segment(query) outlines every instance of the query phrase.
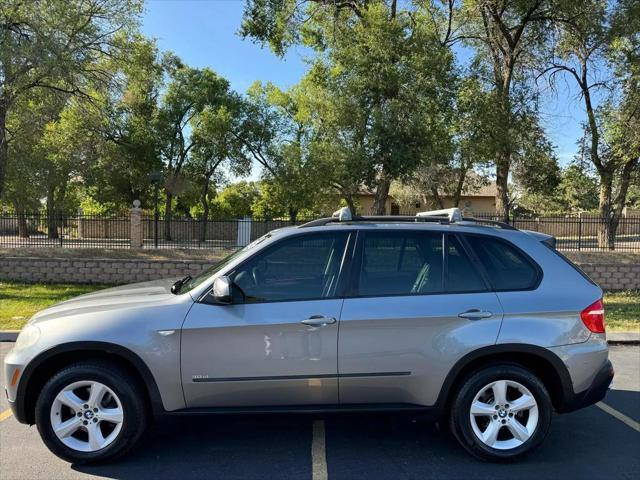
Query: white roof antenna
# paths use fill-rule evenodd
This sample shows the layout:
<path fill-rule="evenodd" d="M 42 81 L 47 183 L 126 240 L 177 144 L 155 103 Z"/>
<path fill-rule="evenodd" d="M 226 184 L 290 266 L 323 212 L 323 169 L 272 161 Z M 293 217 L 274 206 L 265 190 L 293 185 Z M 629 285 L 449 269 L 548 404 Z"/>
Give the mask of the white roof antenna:
<path fill-rule="evenodd" d="M 352 214 L 349 208 L 347 207 L 343 207 L 333 213 L 331 217 L 337 218 L 339 222 L 346 221 L 351 221 L 352 219 Z"/>
<path fill-rule="evenodd" d="M 464 220 L 462 214 L 459 208 L 451 208 L 447 209 L 428 211 L 416 213 L 416 217 L 448 217 L 450 222 L 460 221 Z"/>

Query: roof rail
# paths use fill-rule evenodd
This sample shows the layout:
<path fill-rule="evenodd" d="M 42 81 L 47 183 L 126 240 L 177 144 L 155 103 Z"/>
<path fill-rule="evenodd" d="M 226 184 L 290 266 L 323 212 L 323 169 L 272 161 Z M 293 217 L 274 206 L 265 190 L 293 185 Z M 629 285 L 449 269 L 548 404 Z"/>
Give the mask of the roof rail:
<path fill-rule="evenodd" d="M 426 217 L 443 216 L 448 218 L 450 222 L 459 221 L 463 219 L 462 214 L 459 208 L 450 208 L 446 209 L 435 210 L 431 211 L 419 212 L 415 215 L 418 217 Z"/>
<path fill-rule="evenodd" d="M 465 222 L 474 223 L 483 223 L 510 230 L 517 230 L 515 227 L 503 222 L 492 220 L 478 219 L 471 217 L 463 217 L 459 209 L 454 208 L 423 212 L 420 212 L 414 216 L 353 216 L 348 207 L 344 207 L 334 212 L 332 216 L 318 219 L 302 224 L 297 228 L 304 228 L 322 226 L 333 223 L 350 222 L 369 222 L 404 223 L 433 222 L 443 224 L 459 223 L 463 226 Z"/>
<path fill-rule="evenodd" d="M 477 218 L 473 217 L 463 217 L 462 220 L 463 222 L 482 223 L 495 226 L 508 230 L 519 230 L 511 224 L 505 222 L 494 220 Z"/>

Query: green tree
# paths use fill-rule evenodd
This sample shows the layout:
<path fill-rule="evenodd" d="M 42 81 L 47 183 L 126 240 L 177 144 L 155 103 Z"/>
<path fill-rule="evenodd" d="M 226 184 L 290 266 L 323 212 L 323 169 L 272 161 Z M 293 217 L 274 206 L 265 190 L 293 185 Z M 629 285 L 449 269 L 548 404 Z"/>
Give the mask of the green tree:
<path fill-rule="evenodd" d="M 549 59 L 550 66 L 545 70 L 552 81 L 559 75 L 565 75 L 578 86 L 587 116 L 586 132 L 589 143 L 587 156 L 594 166 L 599 178 L 599 211 L 601 220 L 598 236 L 599 246 L 615 249 L 615 235 L 622 212 L 626 202 L 631 180 L 638 168 L 640 155 L 640 96 L 638 92 L 640 85 L 640 29 L 639 8 L 635 2 L 618 2 L 611 9 L 608 3 L 598 0 L 566 2 L 564 15 L 570 20 L 563 22 Z M 601 89 L 605 89 L 605 100 L 598 105 L 596 98 Z"/>
<path fill-rule="evenodd" d="M 151 204 L 151 189 L 148 173 L 163 169 L 159 153 L 160 141 L 156 131 L 160 93 L 164 85 L 164 78 L 168 67 L 174 60 L 173 55 L 160 53 L 154 41 L 146 39 L 139 35 L 120 37 L 121 50 L 126 52 L 126 62 L 118 58 L 109 61 L 108 69 L 120 80 L 106 88 L 96 87 L 94 101 L 84 103 L 85 128 L 95 132 L 100 142 L 100 153 L 85 174 L 84 179 L 92 198 L 103 205 L 112 205 L 116 211 L 129 206 L 137 199 L 147 206 Z"/>
<path fill-rule="evenodd" d="M 252 206 L 256 200 L 260 195 L 260 187 L 258 182 L 239 181 L 228 186 L 221 191 L 216 197 L 214 203 L 214 210 L 219 218 L 240 218 L 252 215 Z"/>
<path fill-rule="evenodd" d="M 401 8 L 396 1 L 312 2 L 300 4 L 292 0 L 248 0 L 241 34 L 269 44 L 276 53 L 282 53 L 291 44 L 301 42 L 313 48 L 317 53 L 308 81 L 323 87 L 329 94 L 322 96 L 328 103 L 325 108 L 324 146 L 333 141 L 337 144 L 353 144 L 366 161 L 355 164 L 364 169 L 357 176 L 376 189 L 373 213 L 384 213 L 391 181 L 409 175 L 437 146 L 445 128 L 447 107 L 451 100 L 451 93 L 448 87 L 453 56 L 449 49 L 442 45 L 430 21 L 426 21 L 427 12 L 420 1 Z"/>
<path fill-rule="evenodd" d="M 157 118 L 157 134 L 161 141 L 160 150 L 161 158 L 164 164 L 165 178 L 165 217 L 171 218 L 174 197 L 185 188 L 185 181 L 182 175 L 184 167 L 190 157 L 190 153 L 197 145 L 197 137 L 193 137 L 193 123 L 206 108 L 224 103 L 229 86 L 227 81 L 208 68 L 198 69 L 185 66 L 179 61 L 170 70 L 170 79 L 162 99 Z M 170 239 L 170 222 L 166 221 L 165 226 L 165 238 Z"/>
<path fill-rule="evenodd" d="M 142 7 L 142 0 L 35 0 L 26 2 L 21 0 L 4 0 L 0 5 L 0 196 L 3 192 L 9 151 L 9 143 L 14 140 L 7 127 L 11 113 L 22 97 L 29 96 L 33 90 L 43 89 L 59 91 L 73 95 L 86 95 L 87 85 L 94 81 L 109 82 L 113 79 L 107 71 L 97 67 L 100 58 L 119 54 L 113 43 L 114 36 L 120 31 L 133 29 Z"/>
<path fill-rule="evenodd" d="M 56 92 L 46 91 L 35 91 L 23 96 L 14 104 L 7 127 L 12 133 L 13 137 L 21 140 L 10 142 L 8 146 L 9 157 L 16 160 L 9 163 L 7 170 L 4 197 L 13 207 L 18 217 L 19 236 L 24 237 L 30 236 L 25 214 L 38 211 L 41 205 L 40 201 L 45 197 L 46 187 L 48 179 L 46 152 L 43 148 L 42 141 L 48 124 L 57 118 L 65 103 L 65 95 Z"/>
<path fill-rule="evenodd" d="M 441 16 L 447 24 L 454 18 L 457 31 L 444 37 L 450 42 L 463 41 L 475 50 L 474 64 L 483 77 L 491 92 L 492 104 L 487 113 L 494 133 L 492 145 L 496 180 L 496 211 L 506 222 L 509 218 L 509 193 L 508 182 L 515 152 L 520 146 L 517 139 L 528 122 L 521 120 L 535 116 L 535 101 L 537 92 L 533 83 L 532 67 L 539 63 L 539 53 L 547 38 L 554 14 L 554 6 L 551 1 L 543 0 L 468 0 L 457 8 L 449 8 L 448 15 Z"/>
<path fill-rule="evenodd" d="M 227 89 L 226 96 L 219 105 L 206 106 L 192 121 L 194 147 L 192 157 L 187 167 L 189 174 L 198 182 L 199 198 L 202 209 L 200 235 L 201 242 L 205 240 L 211 202 L 212 182 L 223 167 L 235 175 L 243 175 L 249 173 L 251 166 L 251 160 L 244 155 L 241 142 L 236 134 L 239 129 L 241 101 L 235 94 Z"/>
<path fill-rule="evenodd" d="M 248 92 L 248 117 L 240 136 L 245 147 L 243 151 L 263 167 L 262 196 L 254 208 L 259 216 L 279 216 L 286 214 L 292 222 L 296 221 L 299 211 L 312 209 L 318 198 L 327 189 L 328 181 L 321 169 L 326 162 L 314 155 L 312 150 L 313 134 L 313 117 L 305 82 L 284 91 L 271 84 L 263 85 L 257 81 Z"/>

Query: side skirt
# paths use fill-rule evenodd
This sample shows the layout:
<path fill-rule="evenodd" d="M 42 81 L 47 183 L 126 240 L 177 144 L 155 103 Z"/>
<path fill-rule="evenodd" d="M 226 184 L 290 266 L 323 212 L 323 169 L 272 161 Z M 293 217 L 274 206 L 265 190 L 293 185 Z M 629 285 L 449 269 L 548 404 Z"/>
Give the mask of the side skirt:
<path fill-rule="evenodd" d="M 349 404 L 345 405 L 299 405 L 252 407 L 234 407 L 188 408 L 164 413 L 168 416 L 207 415 L 253 415 L 276 414 L 331 414 L 372 413 L 404 413 L 437 418 L 441 416 L 442 411 L 436 407 L 430 407 L 411 404 Z"/>

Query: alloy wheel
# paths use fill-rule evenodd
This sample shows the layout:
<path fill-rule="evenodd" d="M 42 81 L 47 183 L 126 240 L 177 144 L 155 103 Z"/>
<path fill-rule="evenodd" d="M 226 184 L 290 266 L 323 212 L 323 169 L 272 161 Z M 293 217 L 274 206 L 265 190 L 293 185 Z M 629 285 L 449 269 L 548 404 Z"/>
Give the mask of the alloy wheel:
<path fill-rule="evenodd" d="M 115 392 L 102 383 L 94 381 L 79 381 L 64 387 L 57 395 L 52 404 L 50 414 L 51 425 L 54 433 L 61 442 L 73 450 L 84 452 L 94 452 L 102 449 L 113 443 L 122 429 L 124 418 L 124 413 L 121 402 Z"/>
<path fill-rule="evenodd" d="M 475 396 L 471 404 L 469 413 L 473 432 L 482 443 L 491 448 L 502 450 L 517 448 L 528 440 L 534 433 L 538 424 L 539 416 L 537 400 L 526 387 L 514 380 L 497 380 L 483 387 Z"/>

